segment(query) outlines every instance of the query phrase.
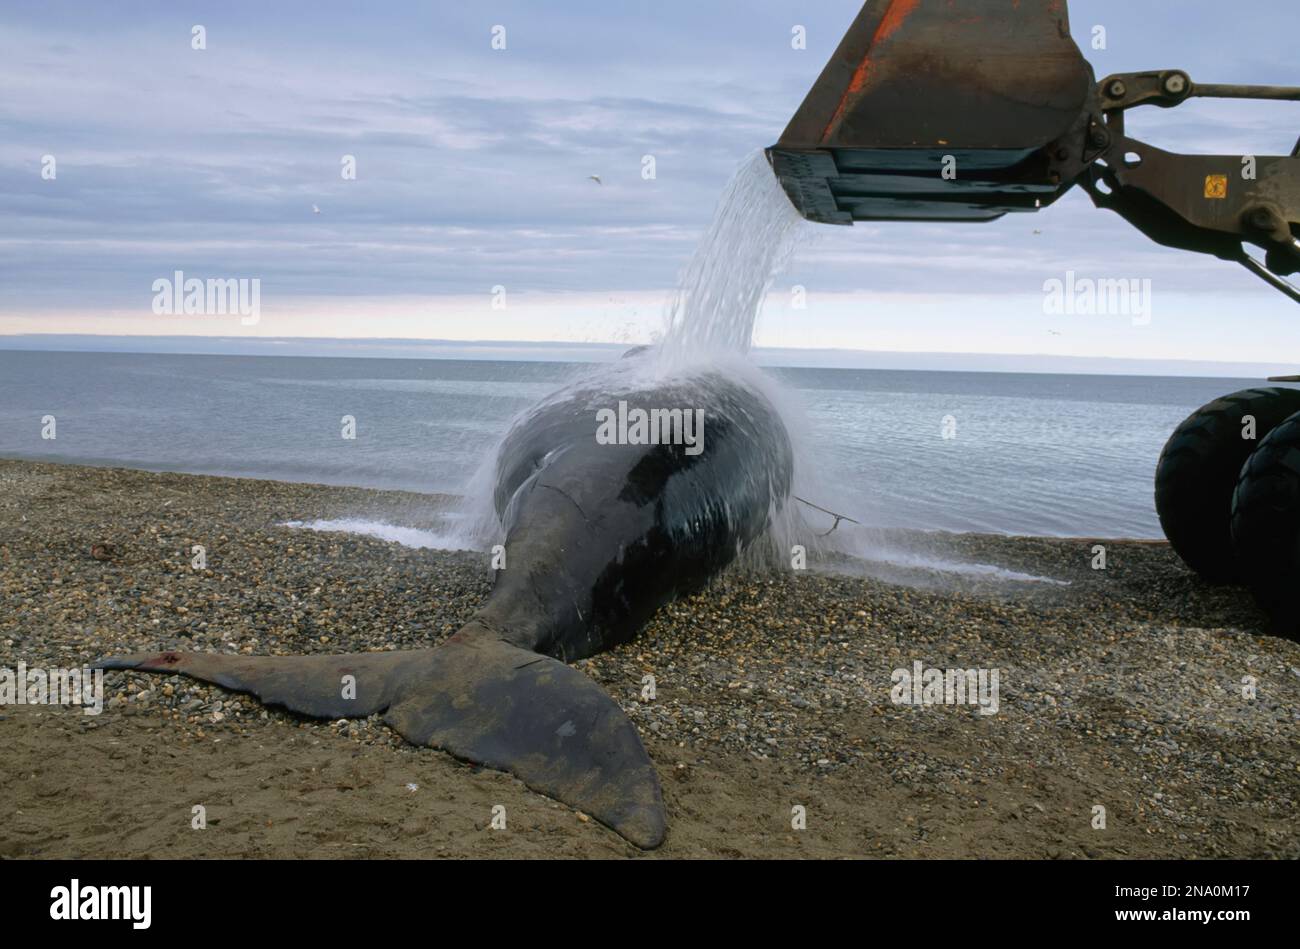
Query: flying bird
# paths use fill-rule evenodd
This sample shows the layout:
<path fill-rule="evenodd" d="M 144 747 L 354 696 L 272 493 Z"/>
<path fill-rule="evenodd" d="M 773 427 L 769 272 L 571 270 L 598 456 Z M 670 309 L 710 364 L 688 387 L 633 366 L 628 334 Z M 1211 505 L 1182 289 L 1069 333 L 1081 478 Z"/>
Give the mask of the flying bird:
<path fill-rule="evenodd" d="M 312 206 L 312 212 L 315 214 L 320 214 L 321 212 L 318 206 L 313 203 Z"/>
<path fill-rule="evenodd" d="M 603 185 L 600 175 L 589 175 L 587 179 L 595 181 L 599 185 Z"/>

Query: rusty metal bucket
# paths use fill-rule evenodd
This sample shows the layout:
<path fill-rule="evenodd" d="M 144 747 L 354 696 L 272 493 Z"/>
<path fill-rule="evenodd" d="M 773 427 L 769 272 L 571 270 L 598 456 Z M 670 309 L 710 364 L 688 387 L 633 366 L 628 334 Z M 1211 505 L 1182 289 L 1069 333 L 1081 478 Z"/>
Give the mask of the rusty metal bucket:
<path fill-rule="evenodd" d="M 779 140 L 767 150 L 770 163 L 796 208 L 811 221 L 842 224 L 875 220 L 987 221 L 1016 210 L 1033 210 L 1051 203 L 1073 184 L 1051 166 L 1085 116 L 1095 84 L 1094 72 L 1070 36 L 1066 0 L 868 0 Z"/>

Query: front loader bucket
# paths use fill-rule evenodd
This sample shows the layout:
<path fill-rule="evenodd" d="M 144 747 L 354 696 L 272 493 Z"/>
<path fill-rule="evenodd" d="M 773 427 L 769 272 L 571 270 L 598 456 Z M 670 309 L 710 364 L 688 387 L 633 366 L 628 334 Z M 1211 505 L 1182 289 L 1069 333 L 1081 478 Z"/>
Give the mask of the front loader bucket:
<path fill-rule="evenodd" d="M 806 219 L 826 223 L 850 224 L 856 220 L 988 221 L 1014 210 L 1032 210 L 1051 203 L 1072 184 L 1053 169 L 1070 131 L 1082 120 L 1095 83 L 1093 71 L 1070 36 L 1066 0 L 868 0 L 768 157 L 792 202 Z"/>

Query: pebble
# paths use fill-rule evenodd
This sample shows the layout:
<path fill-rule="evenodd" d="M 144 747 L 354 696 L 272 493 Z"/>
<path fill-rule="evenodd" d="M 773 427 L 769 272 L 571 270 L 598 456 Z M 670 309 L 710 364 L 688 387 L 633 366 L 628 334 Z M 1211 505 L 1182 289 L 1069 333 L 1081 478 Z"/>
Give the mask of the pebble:
<path fill-rule="evenodd" d="M 1300 644 L 1267 635 L 1247 592 L 1203 585 L 1161 544 L 1108 541 L 1108 569 L 1091 570 L 1091 541 L 879 531 L 881 543 L 932 560 L 969 561 L 1066 581 L 1069 585 L 1024 583 L 825 557 L 808 570 L 734 568 L 701 592 L 661 608 L 635 641 L 593 657 L 581 667 L 627 709 L 650 752 L 720 762 L 735 754 L 750 767 L 783 769 L 784 781 L 880 766 L 901 790 L 987 801 L 987 784 L 1013 784 L 1031 774 L 1106 786 L 1118 801 L 1142 801 L 1151 835 L 1188 856 L 1300 856 L 1293 817 L 1300 797 L 1296 728 L 1300 699 Z M 0 460 L 0 665 L 74 665 L 115 653 L 176 649 L 267 655 L 319 654 L 425 648 L 452 634 L 470 617 L 491 586 L 479 554 L 413 549 L 353 535 L 293 531 L 282 522 L 368 515 L 419 527 L 443 499 L 409 494 Z M 170 732 L 192 740 L 252 739 L 297 729 L 415 754 L 380 718 L 313 723 L 187 678 L 109 672 L 102 725 L 135 710 L 130 724 L 152 722 L 151 744 Z M 893 704 L 891 675 L 916 661 L 935 667 L 999 669 L 1000 711 L 987 717 L 967 708 Z M 1294 828 L 1291 833 L 1242 835 L 1228 817 Z M 108 538 L 119 552 L 112 561 L 95 561 L 85 550 Z M 192 571 L 188 551 L 195 542 L 208 544 L 207 570 Z M 655 675 L 655 701 L 638 701 L 646 674 Z M 1259 680 L 1256 699 L 1243 698 L 1240 685 L 1247 674 Z M 1252 853 L 1228 850 L 1226 840 L 1254 840 Z"/>

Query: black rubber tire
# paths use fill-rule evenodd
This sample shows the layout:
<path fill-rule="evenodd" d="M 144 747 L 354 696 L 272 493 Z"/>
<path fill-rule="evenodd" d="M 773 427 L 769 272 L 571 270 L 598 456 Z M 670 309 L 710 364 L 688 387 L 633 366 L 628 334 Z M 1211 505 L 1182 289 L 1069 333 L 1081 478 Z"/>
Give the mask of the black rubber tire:
<path fill-rule="evenodd" d="M 1241 580 L 1232 543 L 1231 516 L 1233 493 L 1244 463 L 1272 430 L 1300 409 L 1300 389 L 1261 386 L 1224 396 L 1200 408 L 1180 424 L 1165 445 L 1158 462 L 1155 481 L 1155 503 L 1161 525 L 1172 546 L 1187 565 L 1209 582 L 1229 583 Z M 1244 415 L 1255 417 L 1255 440 L 1242 438 Z"/>
<path fill-rule="evenodd" d="M 1300 533 L 1300 411 L 1273 430 L 1259 445 L 1242 470 L 1232 501 L 1231 532 L 1242 579 L 1251 590 L 1260 606 L 1269 614 L 1275 633 L 1300 641 Z"/>

